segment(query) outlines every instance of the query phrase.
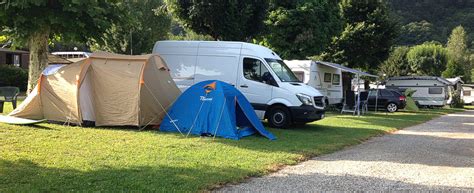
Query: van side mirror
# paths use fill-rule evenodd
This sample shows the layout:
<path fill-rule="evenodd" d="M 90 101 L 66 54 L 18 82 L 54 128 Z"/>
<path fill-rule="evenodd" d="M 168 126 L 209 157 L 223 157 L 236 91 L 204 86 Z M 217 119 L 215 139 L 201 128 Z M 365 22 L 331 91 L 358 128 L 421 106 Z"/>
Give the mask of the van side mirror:
<path fill-rule="evenodd" d="M 262 76 L 262 81 L 266 84 L 278 87 L 278 86 L 275 80 L 272 75 L 268 72 L 265 72 Z"/>

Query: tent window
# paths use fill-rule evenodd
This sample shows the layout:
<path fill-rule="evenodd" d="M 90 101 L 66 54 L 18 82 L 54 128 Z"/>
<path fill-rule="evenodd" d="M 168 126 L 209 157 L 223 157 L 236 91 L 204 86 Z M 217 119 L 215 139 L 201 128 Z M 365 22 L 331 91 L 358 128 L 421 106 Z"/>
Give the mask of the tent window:
<path fill-rule="evenodd" d="M 334 85 L 340 85 L 340 75 L 338 74 L 333 74 L 333 78 L 332 83 Z"/>
<path fill-rule="evenodd" d="M 243 73 L 245 78 L 251 80 L 259 82 L 264 82 L 262 77 L 265 73 L 269 73 L 268 69 L 267 69 L 261 61 L 256 59 L 250 58 L 244 58 L 243 63 Z"/>
<path fill-rule="evenodd" d="M 324 82 L 331 82 L 331 73 L 324 73 Z"/>
<path fill-rule="evenodd" d="M 443 93 L 443 89 L 438 87 L 432 87 L 431 89 L 430 87 L 428 93 L 431 94 L 442 94 Z"/>

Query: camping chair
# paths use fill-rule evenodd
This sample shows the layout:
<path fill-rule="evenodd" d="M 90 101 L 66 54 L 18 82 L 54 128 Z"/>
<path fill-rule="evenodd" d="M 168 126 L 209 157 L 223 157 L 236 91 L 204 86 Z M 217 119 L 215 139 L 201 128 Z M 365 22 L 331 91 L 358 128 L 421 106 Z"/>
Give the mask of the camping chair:
<path fill-rule="evenodd" d="M 355 95 L 353 91 L 348 91 L 350 92 L 346 92 L 344 99 L 343 107 L 341 111 L 341 114 L 345 112 L 349 112 L 355 114 L 356 104 Z"/>
<path fill-rule="evenodd" d="M 17 97 L 19 93 L 19 88 L 17 87 L 0 87 L 0 97 L 2 97 L 5 99 L 3 100 L 0 98 L 0 113 L 3 113 L 3 106 L 4 102 L 11 102 L 13 107 L 13 109 L 15 109 L 17 105 Z"/>
<path fill-rule="evenodd" d="M 369 92 L 365 91 L 361 92 L 360 93 L 360 107 L 362 114 L 366 114 L 364 113 L 368 112 L 368 100 Z"/>

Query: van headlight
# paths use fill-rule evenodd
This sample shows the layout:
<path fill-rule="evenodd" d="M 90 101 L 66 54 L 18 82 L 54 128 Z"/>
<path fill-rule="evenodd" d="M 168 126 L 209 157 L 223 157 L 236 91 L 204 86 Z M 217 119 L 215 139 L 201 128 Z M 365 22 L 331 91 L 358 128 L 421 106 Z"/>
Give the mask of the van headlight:
<path fill-rule="evenodd" d="M 313 105 L 313 103 L 311 97 L 311 96 L 305 94 L 299 93 L 300 94 L 296 94 L 296 95 L 301 102 L 305 105 Z"/>

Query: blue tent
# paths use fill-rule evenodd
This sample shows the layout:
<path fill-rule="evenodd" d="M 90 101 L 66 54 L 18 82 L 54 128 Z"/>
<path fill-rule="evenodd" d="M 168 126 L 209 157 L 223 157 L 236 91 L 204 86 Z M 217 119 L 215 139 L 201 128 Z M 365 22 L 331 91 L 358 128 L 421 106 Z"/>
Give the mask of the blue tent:
<path fill-rule="evenodd" d="M 166 116 L 162 122 L 160 128 L 161 131 L 170 132 L 180 132 L 186 135 L 191 134 L 203 136 L 218 136 L 237 140 L 243 137 L 257 133 L 272 140 L 276 139 L 271 133 L 266 130 L 257 116 L 249 102 L 240 91 L 227 83 L 215 80 L 210 80 L 198 83 L 187 89 L 175 102 L 169 111 L 169 116 Z"/>

